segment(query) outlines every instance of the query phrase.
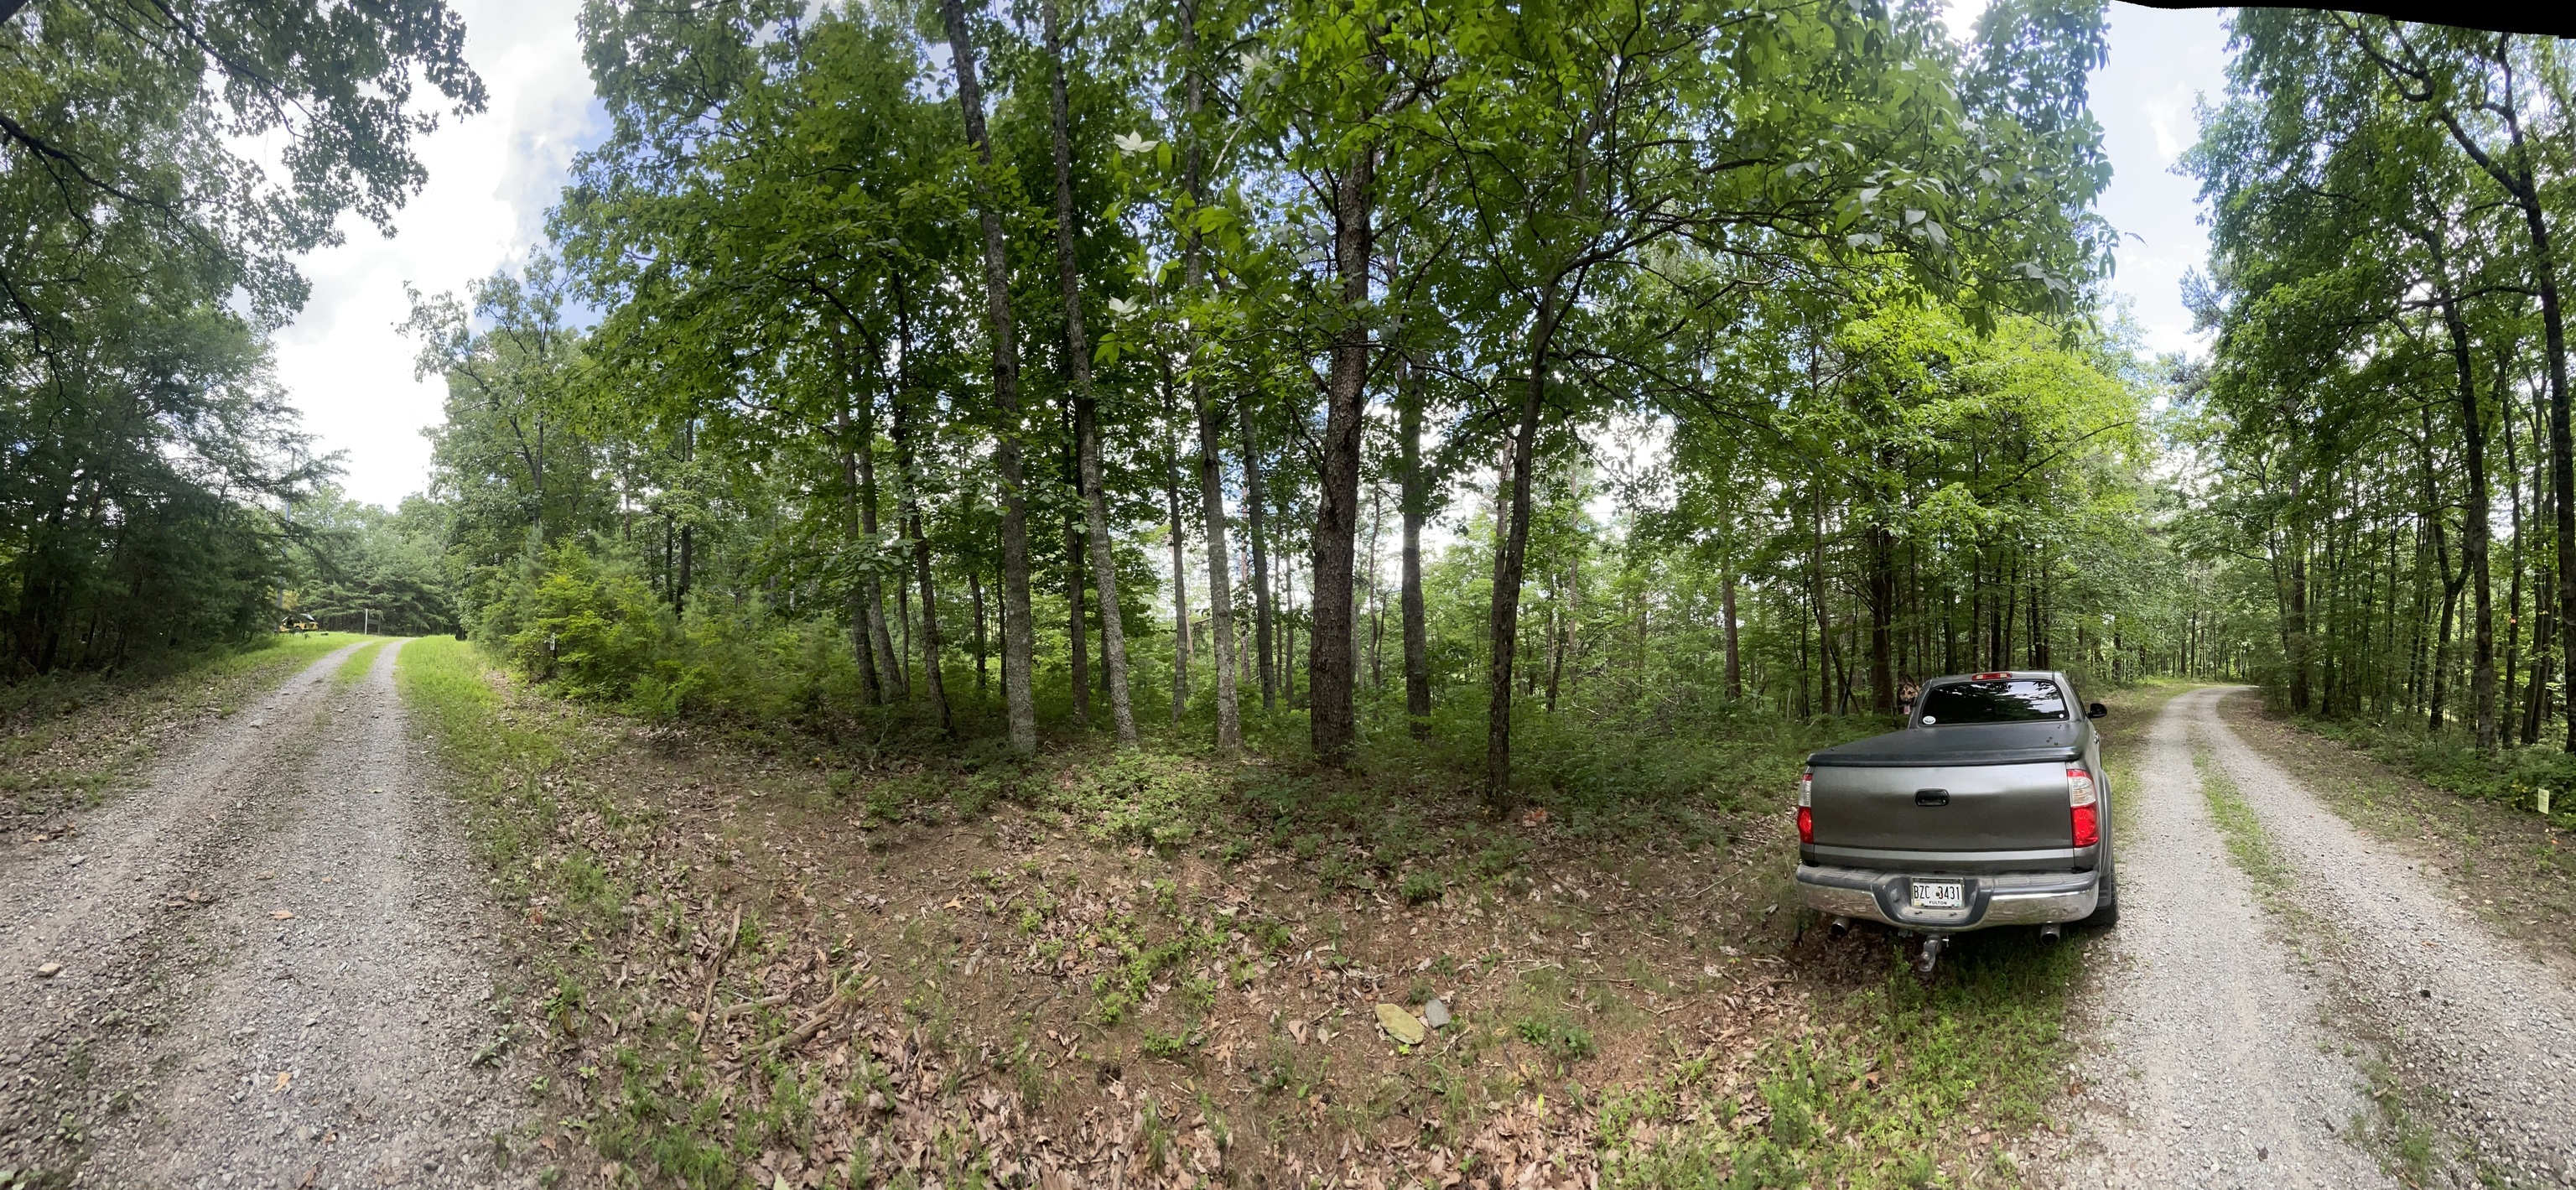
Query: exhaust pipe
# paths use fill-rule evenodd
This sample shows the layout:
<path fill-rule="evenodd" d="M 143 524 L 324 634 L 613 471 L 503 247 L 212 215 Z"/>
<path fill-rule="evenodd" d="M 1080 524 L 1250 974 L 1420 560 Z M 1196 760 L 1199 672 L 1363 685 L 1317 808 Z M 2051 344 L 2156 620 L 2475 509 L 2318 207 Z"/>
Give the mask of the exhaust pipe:
<path fill-rule="evenodd" d="M 1829 928 L 1832 935 L 1837 937 L 1845 935 L 1852 929 L 1853 921 L 1847 916 L 1836 916 L 1829 922 Z"/>
<path fill-rule="evenodd" d="M 1948 939 L 1937 934 L 1924 938 L 1921 955 L 1916 964 L 1918 973 L 1927 976 L 1933 972 L 1937 964 L 1939 956 L 1946 947 Z"/>
<path fill-rule="evenodd" d="M 2062 937 L 2062 927 L 2057 922 L 2041 925 L 2039 932 L 2039 937 L 2043 942 L 2054 943 L 2060 941 Z"/>

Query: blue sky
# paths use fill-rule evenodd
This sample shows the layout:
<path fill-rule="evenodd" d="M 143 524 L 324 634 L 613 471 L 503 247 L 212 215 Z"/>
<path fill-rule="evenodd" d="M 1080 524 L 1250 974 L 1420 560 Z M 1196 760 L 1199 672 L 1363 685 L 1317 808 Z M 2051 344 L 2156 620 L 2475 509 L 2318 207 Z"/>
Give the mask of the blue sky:
<path fill-rule="evenodd" d="M 592 95 L 574 27 L 579 0 L 451 0 L 468 24 L 467 54 L 490 88 L 490 108 L 481 115 L 447 123 L 420 146 L 431 180 L 399 214 L 391 239 L 353 220 L 344 244 L 312 254 L 301 263 L 314 291 L 302 316 L 277 337 L 277 371 L 321 449 L 345 452 L 345 489 L 358 500 L 391 506 L 425 485 L 430 448 L 419 432 L 441 416 L 441 388 L 412 377 L 413 346 L 394 330 L 405 314 L 404 283 L 435 294 L 525 260 L 574 154 L 604 134 L 605 121 Z M 2195 99 L 2223 87 L 2225 33 L 2220 14 L 2208 11 L 2170 12 L 2114 2 L 2110 14 L 2111 60 L 2093 78 L 2092 101 L 2115 173 L 2100 209 L 2124 235 L 2111 292 L 2129 305 L 2150 351 L 2197 350 L 2178 284 L 2206 255 L 2193 182 L 2170 173 L 2172 162 L 2195 138 Z M 1953 0 L 1953 27 L 1964 29 L 1984 0 Z"/>

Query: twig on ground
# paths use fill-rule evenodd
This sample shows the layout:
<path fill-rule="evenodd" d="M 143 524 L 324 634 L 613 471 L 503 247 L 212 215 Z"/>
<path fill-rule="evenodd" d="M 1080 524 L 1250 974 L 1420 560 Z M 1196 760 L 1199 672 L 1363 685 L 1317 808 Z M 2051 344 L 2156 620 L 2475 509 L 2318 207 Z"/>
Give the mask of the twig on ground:
<path fill-rule="evenodd" d="M 734 911 L 727 941 L 714 960 L 692 1041 L 693 1046 L 702 1044 L 708 1026 L 714 1018 L 714 998 L 725 965 L 739 937 L 741 909 L 738 904 Z"/>

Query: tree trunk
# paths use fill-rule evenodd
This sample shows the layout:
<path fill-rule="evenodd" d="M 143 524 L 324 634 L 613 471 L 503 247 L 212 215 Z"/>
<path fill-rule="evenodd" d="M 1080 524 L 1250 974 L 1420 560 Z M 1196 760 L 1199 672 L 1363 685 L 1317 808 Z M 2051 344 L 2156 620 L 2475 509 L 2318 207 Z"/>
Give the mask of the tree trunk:
<path fill-rule="evenodd" d="M 979 573 L 970 566 L 968 575 L 974 624 L 973 646 L 976 663 L 976 685 L 979 692 L 987 689 L 988 659 L 985 602 Z"/>
<path fill-rule="evenodd" d="M 1022 755 L 1033 754 L 1037 746 L 1032 680 L 1034 644 L 1030 612 L 1027 505 L 1023 471 L 1017 358 L 1008 285 L 1008 262 L 1000 211 L 987 176 L 994 167 L 971 38 L 961 0 L 942 0 L 942 13 L 951 47 L 966 135 L 980 166 L 975 183 L 982 247 L 996 419 L 996 462 L 1002 488 L 1004 686 L 1010 745 Z"/>
<path fill-rule="evenodd" d="M 1421 552 L 1421 533 L 1428 514 L 1428 487 L 1421 457 L 1422 405 L 1419 370 L 1408 357 L 1399 395 L 1399 448 L 1402 516 L 1401 613 L 1407 712 L 1410 732 L 1418 739 L 1428 736 L 1431 698 Z"/>
<path fill-rule="evenodd" d="M 1315 755 L 1328 765 L 1348 765 L 1356 738 L 1355 699 L 1354 555 L 1359 516 L 1358 489 L 1369 360 L 1369 329 L 1357 313 L 1367 300 L 1372 257 L 1376 152 L 1374 146 L 1359 151 L 1334 181 L 1334 259 L 1346 321 L 1334 333 L 1326 385 L 1327 415 L 1321 450 L 1321 479 L 1312 544 L 1308 692 L 1311 742 Z"/>
<path fill-rule="evenodd" d="M 1179 449 L 1176 432 L 1167 429 L 1178 420 L 1170 406 L 1171 379 L 1167 371 L 1163 378 L 1166 422 L 1165 471 L 1171 566 L 1173 581 L 1174 648 L 1172 690 L 1172 720 L 1176 727 L 1182 722 L 1186 708 L 1191 650 L 1190 614 L 1185 559 L 1185 527 L 1180 500 Z"/>
<path fill-rule="evenodd" d="M 1258 678 L 1265 712 L 1276 708 L 1276 665 L 1273 590 L 1269 572 L 1266 525 L 1266 496 L 1253 401 L 1248 393 L 1239 402 L 1238 413 L 1241 429 L 1248 541 L 1255 616 L 1255 645 L 1258 658 Z"/>
<path fill-rule="evenodd" d="M 856 453 L 859 479 L 858 506 L 861 526 L 870 550 L 870 568 L 859 583 L 859 597 L 884 695 L 889 701 L 909 696 L 904 670 L 892 643 L 884 612 L 884 596 L 879 577 L 874 569 L 880 545 L 878 517 L 879 495 L 874 472 L 874 393 L 862 391 L 855 405 L 855 426 L 858 437 Z"/>
<path fill-rule="evenodd" d="M 1065 312 L 1066 358 L 1073 389 L 1079 482 L 1083 490 L 1092 579 L 1100 610 L 1102 662 L 1116 740 L 1124 747 L 1138 743 L 1129 692 L 1129 671 L 1113 545 L 1109 529 L 1089 343 L 1081 304 L 1070 161 L 1069 111 L 1064 40 L 1057 0 L 1045 4 L 1046 35 L 1053 64 L 1051 108 L 1058 260 Z"/>
<path fill-rule="evenodd" d="M 1530 349 L 1528 371 L 1510 447 L 1508 524 L 1501 536 L 1493 580 L 1489 645 L 1489 696 L 1485 799 L 1489 808 L 1499 813 L 1512 805 L 1510 739 L 1513 669 L 1518 642 L 1518 612 L 1531 509 L 1531 474 L 1537 432 L 1544 407 L 1545 383 L 1553 340 L 1567 299 L 1561 278 L 1542 290 Z"/>
<path fill-rule="evenodd" d="M 1729 699 L 1742 700 L 1743 693 L 1737 613 L 1737 577 L 1730 562 L 1722 578 L 1721 614 L 1724 620 L 1725 678 Z"/>
<path fill-rule="evenodd" d="M 914 573 L 921 601 L 923 687 L 935 710 L 943 735 L 953 739 L 956 732 L 952 711 L 945 692 L 941 658 L 942 643 L 937 608 L 931 547 L 925 535 L 920 498 L 921 482 L 911 423 L 912 388 L 909 364 L 912 356 L 907 303 L 899 296 L 899 353 L 896 390 L 891 401 L 891 426 L 897 457 L 900 484 L 898 505 L 905 535 L 909 539 Z"/>
<path fill-rule="evenodd" d="M 1872 524 L 1869 536 L 1869 565 L 1867 599 L 1869 615 L 1870 679 L 1872 690 L 1872 709 L 1881 714 L 1892 714 L 1896 708 L 1893 674 L 1893 608 L 1895 593 L 1893 536 L 1883 523 Z"/>
<path fill-rule="evenodd" d="M 1090 717 L 1089 663 L 1087 653 L 1088 623 L 1085 615 L 1083 554 L 1085 549 L 1084 534 L 1076 521 L 1068 515 L 1063 526 L 1066 562 L 1071 709 L 1072 723 L 1078 729 L 1087 729 Z"/>
<path fill-rule="evenodd" d="M 1229 567 L 1221 473 L 1222 414 L 1209 399 L 1203 379 L 1197 372 L 1195 335 L 1190 344 L 1193 372 L 1189 380 L 1189 397 L 1197 417 L 1200 445 L 1199 467 L 1205 545 L 1209 567 L 1211 661 L 1214 668 L 1217 718 L 1217 746 L 1221 754 L 1232 755 L 1240 751 L 1241 740 L 1231 621 Z M 1194 208 L 1204 202 L 1202 129 L 1205 79 L 1197 64 L 1196 0 L 1184 0 L 1182 9 L 1181 52 L 1187 67 L 1185 115 L 1189 139 L 1185 154 L 1186 190 Z M 1184 250 L 1184 290 L 1195 294 L 1205 281 L 1204 249 L 1195 230 L 1187 238 Z"/>
<path fill-rule="evenodd" d="M 2468 330 L 2455 302 L 2445 298 L 2442 309 L 2451 342 L 2459 389 L 2459 404 L 2468 475 L 2468 505 L 2463 527 L 2463 567 L 2473 590 L 2472 692 L 2477 746 L 2484 752 L 2497 748 L 2497 682 L 2489 552 L 2490 498 L 2486 470 L 2484 426 L 2473 370 Z"/>
<path fill-rule="evenodd" d="M 859 673 L 863 700 L 869 705 L 879 705 L 887 701 L 876 661 L 876 651 L 872 643 L 872 618 L 867 614 L 868 602 L 865 583 L 854 583 L 847 594 L 853 652 Z M 853 530 L 859 527 L 858 504 L 860 487 L 846 392 L 843 409 L 839 418 L 840 456 L 844 485 L 846 525 Z M 666 568 L 669 540 L 666 536 Z"/>

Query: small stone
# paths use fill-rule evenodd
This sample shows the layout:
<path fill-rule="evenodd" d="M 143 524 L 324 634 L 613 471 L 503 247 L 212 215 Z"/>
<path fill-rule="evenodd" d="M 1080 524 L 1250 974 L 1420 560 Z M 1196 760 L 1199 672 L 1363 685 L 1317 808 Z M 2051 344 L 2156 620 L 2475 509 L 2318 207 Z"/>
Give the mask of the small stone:
<path fill-rule="evenodd" d="M 295 1129 L 297 1137 L 302 1141 L 309 1143 L 315 1140 L 318 1135 L 317 1130 L 310 1126 L 300 1126 Z"/>
<path fill-rule="evenodd" d="M 1424 1021 L 1432 1029 L 1444 1028 L 1452 1021 L 1451 1013 L 1442 1000 L 1435 998 L 1427 1002 L 1424 1009 Z"/>
<path fill-rule="evenodd" d="M 48 962 L 41 965 L 36 971 L 39 978 L 51 978 L 59 974 L 63 966 L 57 962 Z"/>
<path fill-rule="evenodd" d="M 1381 1002 L 1374 1009 L 1380 1024 L 1392 1038 L 1409 1046 L 1421 1044 L 1427 1035 L 1422 1020 L 1400 1006 Z"/>
<path fill-rule="evenodd" d="M 68 862 L 70 866 L 77 867 L 85 863 L 87 857 L 84 855 L 77 855 L 70 858 Z"/>

